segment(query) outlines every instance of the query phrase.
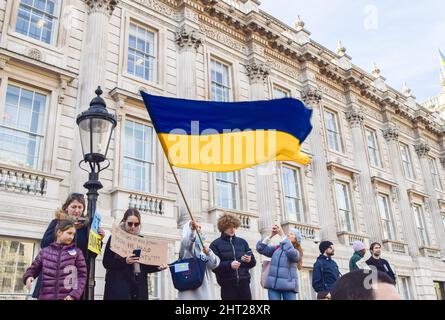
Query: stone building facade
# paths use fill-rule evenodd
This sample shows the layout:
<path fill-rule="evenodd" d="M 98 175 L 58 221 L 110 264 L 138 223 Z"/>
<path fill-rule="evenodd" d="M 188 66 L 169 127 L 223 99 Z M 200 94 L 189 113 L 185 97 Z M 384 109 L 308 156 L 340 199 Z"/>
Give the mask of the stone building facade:
<path fill-rule="evenodd" d="M 87 176 L 78 166 L 83 157 L 75 117 L 87 108 L 99 84 L 104 90 L 108 109 L 116 115 L 118 123 L 113 135 L 108 155 L 111 165 L 100 177 L 104 186 L 97 205 L 107 231 L 120 219 L 127 208 L 136 207 L 143 213 L 142 234 L 169 242 L 169 257 L 172 262 L 178 254 L 181 225 L 188 219 L 185 208 L 138 91 L 142 90 L 164 96 L 223 101 L 250 101 L 290 96 L 303 100 L 313 111 L 313 131 L 303 150 L 314 158 L 310 166 L 304 167 L 291 163 L 280 163 L 272 168 L 261 166 L 227 174 L 176 169 L 193 213 L 202 224 L 209 241 L 217 237 L 216 219 L 224 210 L 237 214 L 243 223 L 237 234 L 248 240 L 251 247 L 278 222 L 284 227 L 297 226 L 304 235 L 304 268 L 300 273 L 301 299 L 312 299 L 311 268 L 318 254 L 318 241 L 328 239 L 335 243 L 337 261 L 343 273 L 347 272 L 352 241 L 383 242 L 385 256 L 396 269 L 400 293 L 407 299 L 434 299 L 444 295 L 445 271 L 445 140 L 443 122 L 437 113 L 417 103 L 407 87 L 401 93 L 388 86 L 377 67 L 369 73 L 352 64 L 343 45 L 333 52 L 314 41 L 300 19 L 291 28 L 262 11 L 258 0 L 28 0 L 12 1 L 0 0 L 0 297 L 5 298 L 23 298 L 25 291 L 19 279 L 39 249 L 39 242 L 50 220 L 70 192 L 82 192 Z M 167 271 L 150 277 L 151 296 L 155 299 L 175 299 L 176 294 Z M 257 256 L 259 263 L 253 272 L 252 289 L 256 300 L 268 297 L 259 284 L 261 258 Z M 104 284 L 104 270 L 98 257 L 96 298 L 102 298 Z"/>

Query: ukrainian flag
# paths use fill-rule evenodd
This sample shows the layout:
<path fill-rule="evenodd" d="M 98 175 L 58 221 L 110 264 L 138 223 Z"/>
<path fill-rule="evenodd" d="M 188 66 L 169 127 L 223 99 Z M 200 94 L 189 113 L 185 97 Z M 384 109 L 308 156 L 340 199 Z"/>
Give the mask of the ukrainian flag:
<path fill-rule="evenodd" d="M 310 163 L 310 158 L 305 154 L 301 152 L 301 145 L 313 129 L 310 120 L 313 110 L 307 109 L 301 101 L 291 98 L 264 101 L 244 102 L 214 102 L 178 99 L 151 95 L 141 91 L 144 102 L 164 151 L 173 166 L 198 170 L 221 172 L 234 171 L 271 161 L 291 161 L 305 165 Z"/>

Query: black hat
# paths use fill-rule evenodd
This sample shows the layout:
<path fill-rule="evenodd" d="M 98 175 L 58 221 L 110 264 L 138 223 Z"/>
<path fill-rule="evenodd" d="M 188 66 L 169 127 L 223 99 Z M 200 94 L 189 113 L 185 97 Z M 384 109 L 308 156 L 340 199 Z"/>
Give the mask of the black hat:
<path fill-rule="evenodd" d="M 321 254 L 325 254 L 324 253 L 329 247 L 333 245 L 333 243 L 329 241 L 325 241 L 321 242 L 319 246 L 319 251 L 320 249 Z"/>

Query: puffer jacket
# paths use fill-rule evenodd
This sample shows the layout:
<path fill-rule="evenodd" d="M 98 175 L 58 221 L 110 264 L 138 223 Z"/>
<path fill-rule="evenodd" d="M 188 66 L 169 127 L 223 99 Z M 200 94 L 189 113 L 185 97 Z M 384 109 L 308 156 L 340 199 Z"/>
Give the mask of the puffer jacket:
<path fill-rule="evenodd" d="M 55 240 L 55 231 L 58 224 L 60 220 L 64 220 L 75 221 L 75 217 L 70 216 L 61 209 L 58 209 L 55 214 L 55 218 L 51 221 L 46 230 L 40 244 L 41 249 L 45 248 L 52 244 Z M 88 236 L 87 232 L 87 228 L 89 221 L 87 217 L 82 217 L 86 219 L 85 220 L 84 224 L 76 230 L 76 235 L 74 241 L 76 245 L 82 252 L 85 258 L 87 256 Z M 41 278 L 39 275 L 32 297 L 38 299 L 41 285 Z M 89 253 L 94 257 L 98 256 L 96 254 L 90 251 Z"/>
<path fill-rule="evenodd" d="M 297 264 L 301 258 L 299 252 L 295 249 L 290 240 L 291 239 L 286 238 L 277 246 L 272 246 L 268 245 L 261 240 L 257 244 L 256 248 L 259 253 L 267 257 L 271 258 L 269 273 L 266 280 L 265 288 L 280 291 L 289 291 L 297 293 L 299 292 L 299 284 L 297 270 Z"/>
<path fill-rule="evenodd" d="M 224 233 L 222 233 L 220 237 L 215 240 L 211 243 L 210 248 L 221 260 L 219 266 L 212 271 L 216 274 L 217 282 L 220 286 L 235 286 L 245 283 L 250 283 L 250 269 L 256 266 L 256 260 L 246 240 L 243 239 L 236 236 L 231 237 Z M 245 263 L 240 258 L 248 252 L 252 253 L 251 259 L 250 263 Z M 233 270 L 231 267 L 231 263 L 235 260 L 239 261 L 241 264 L 238 270 Z"/>
<path fill-rule="evenodd" d="M 41 250 L 36 258 L 23 276 L 23 281 L 26 285 L 26 280 L 30 277 L 35 277 L 39 274 L 42 279 L 39 296 L 39 300 L 62 300 L 69 296 L 76 300 L 80 300 L 86 286 L 87 274 L 87 269 L 85 259 L 81 250 L 76 248 L 74 244 L 66 245 L 57 244 L 56 241 L 49 246 Z"/>

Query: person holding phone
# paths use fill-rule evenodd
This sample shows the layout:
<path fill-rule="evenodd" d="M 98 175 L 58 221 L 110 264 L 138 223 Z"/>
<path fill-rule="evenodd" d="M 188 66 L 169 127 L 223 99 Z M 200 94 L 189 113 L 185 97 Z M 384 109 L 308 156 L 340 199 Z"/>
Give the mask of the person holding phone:
<path fill-rule="evenodd" d="M 265 288 L 267 288 L 269 300 L 296 300 L 296 296 L 299 291 L 299 284 L 297 270 L 302 268 L 302 261 L 303 251 L 301 247 L 302 237 L 301 231 L 295 228 L 290 228 L 286 236 L 281 227 L 275 224 L 272 229 L 271 234 L 263 240 L 258 241 L 256 248 L 259 253 L 267 257 L 271 258 L 270 266 L 265 283 Z M 278 235 L 280 238 L 278 245 L 270 245 L 271 239 Z"/>
<path fill-rule="evenodd" d="M 111 236 L 107 243 L 104 254 L 103 265 L 106 270 L 104 296 L 104 300 L 148 300 L 148 274 L 161 271 L 167 268 L 167 265 L 157 266 L 152 266 L 140 264 L 141 249 L 136 248 L 131 256 L 127 257 L 122 257 L 111 251 Z M 125 213 L 120 223 L 122 230 L 131 234 L 140 236 L 141 216 L 137 209 L 128 209 Z"/>
<path fill-rule="evenodd" d="M 256 260 L 246 240 L 236 236 L 235 231 L 241 224 L 239 218 L 232 214 L 226 213 L 219 218 L 217 223 L 221 236 L 211 243 L 210 248 L 221 260 L 219 266 L 212 271 L 216 274 L 217 281 L 221 288 L 221 296 L 222 300 L 252 300 L 250 285 L 250 269 L 254 268 L 256 264 Z"/>

